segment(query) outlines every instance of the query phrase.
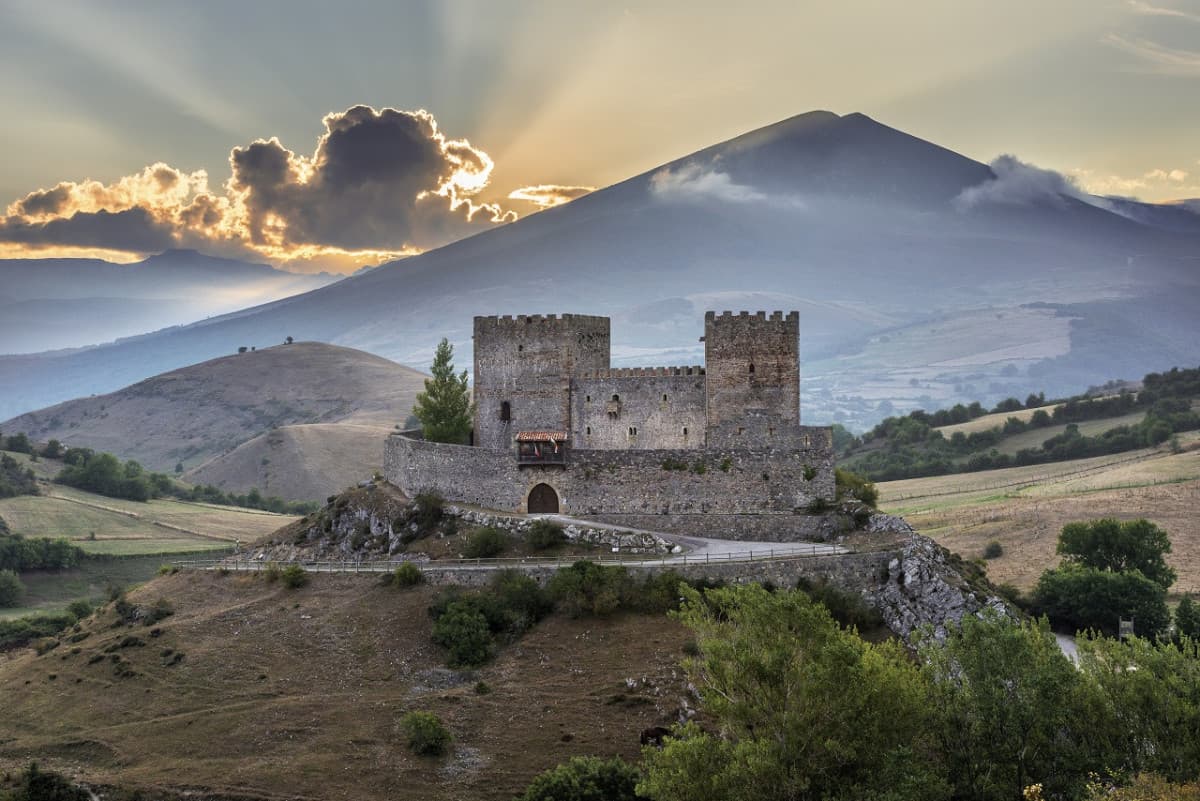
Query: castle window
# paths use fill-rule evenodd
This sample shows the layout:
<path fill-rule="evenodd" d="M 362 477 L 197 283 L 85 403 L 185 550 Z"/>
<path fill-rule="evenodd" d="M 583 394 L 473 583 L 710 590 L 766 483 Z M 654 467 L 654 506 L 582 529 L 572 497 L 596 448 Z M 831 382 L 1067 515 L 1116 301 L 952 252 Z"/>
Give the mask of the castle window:
<path fill-rule="evenodd" d="M 519 344 L 518 347 L 518 352 L 522 352 L 524 347 L 523 344 Z"/>
<path fill-rule="evenodd" d="M 590 436 L 592 432 L 591 426 L 587 426 L 586 429 L 586 434 Z"/>
<path fill-rule="evenodd" d="M 500 421 L 511 421 L 511 406 L 509 401 L 502 401 L 500 408 Z"/>
<path fill-rule="evenodd" d="M 683 427 L 683 436 L 686 437 L 688 436 L 688 429 L 687 427 Z"/>
<path fill-rule="evenodd" d="M 662 401 L 665 402 L 669 399 L 668 398 L 667 394 L 663 394 L 662 397 Z"/>
<path fill-rule="evenodd" d="M 614 402 L 620 402 L 620 398 L 618 394 L 613 394 L 611 400 Z"/>
<path fill-rule="evenodd" d="M 636 436 L 637 434 L 637 428 L 632 426 L 628 429 L 630 437 L 631 436 Z"/>
<path fill-rule="evenodd" d="M 773 436 L 776 430 L 772 427 L 768 427 L 768 436 Z"/>
<path fill-rule="evenodd" d="M 737 434 L 740 435 L 744 434 L 745 429 L 743 428 L 745 427 L 738 427 L 737 430 Z"/>
<path fill-rule="evenodd" d="M 588 394 L 585 398 L 586 402 L 591 402 L 591 396 L 589 395 Z"/>
<path fill-rule="evenodd" d="M 755 372 L 755 367 L 753 363 L 749 363 L 749 374 L 753 375 Z"/>

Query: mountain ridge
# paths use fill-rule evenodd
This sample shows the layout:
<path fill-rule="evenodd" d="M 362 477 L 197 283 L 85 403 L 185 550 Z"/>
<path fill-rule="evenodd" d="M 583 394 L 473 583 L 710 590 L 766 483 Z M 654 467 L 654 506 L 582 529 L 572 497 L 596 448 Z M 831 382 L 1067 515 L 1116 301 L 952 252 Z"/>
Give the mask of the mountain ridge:
<path fill-rule="evenodd" d="M 437 340 L 447 336 L 469 364 L 471 316 L 478 314 L 578 312 L 611 315 L 617 366 L 661 352 L 693 359 L 704 306 L 717 299 L 728 308 L 747 308 L 748 298 L 769 294 L 780 305 L 861 308 L 861 317 L 828 315 L 814 326 L 801 325 L 802 361 L 873 334 L 862 319 L 885 320 L 878 329 L 920 325 L 936 313 L 985 313 L 1041 301 L 1069 306 L 1086 317 L 1100 301 L 1121 304 L 1166 291 L 1175 301 L 1161 312 L 1179 324 L 1171 343 L 1187 352 L 1200 337 L 1200 325 L 1186 320 L 1185 303 L 1200 299 L 1200 279 L 1184 258 L 1200 246 L 1200 236 L 1156 228 L 1049 190 L 963 208 L 953 202 L 978 179 L 993 187 L 1006 179 L 988 166 L 858 114 L 794 117 L 703 149 L 565 204 L 316 290 L 220 317 L 79 353 L 0 362 L 0 380 L 12 380 L 20 399 L 0 399 L 0 415 L 99 390 L 248 344 L 293 336 L 363 349 L 403 363 L 425 364 Z M 926 369 L 941 360 L 911 355 L 922 375 L 903 377 L 898 368 L 882 367 L 900 402 L 911 379 L 937 384 L 933 398 L 952 400 L 967 375 L 985 374 L 998 393 L 1020 394 L 1022 387 L 1057 390 L 1042 376 L 1024 376 L 1042 357 L 1013 360 L 1021 381 L 1000 380 L 1004 362 L 941 372 Z M 1071 360 L 1070 381 L 1111 378 L 1107 365 L 1076 344 L 1057 355 Z M 871 371 L 842 371 L 833 395 L 866 397 L 856 415 L 869 415 Z M 636 308 L 678 297 L 680 313 L 660 321 L 634 320 Z M 823 421 L 840 412 L 837 404 L 810 393 L 804 405 Z M 1144 350 L 1140 332 L 1126 328 L 1105 335 Z M 1047 350 L 1030 339 L 1029 354 Z M 1169 365 L 1141 364 L 1142 371 Z"/>

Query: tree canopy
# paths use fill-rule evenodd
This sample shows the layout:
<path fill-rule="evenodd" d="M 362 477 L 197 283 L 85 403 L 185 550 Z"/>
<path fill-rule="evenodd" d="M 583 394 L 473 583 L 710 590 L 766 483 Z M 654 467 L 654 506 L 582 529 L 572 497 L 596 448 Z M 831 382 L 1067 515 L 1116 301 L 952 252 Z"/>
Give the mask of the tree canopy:
<path fill-rule="evenodd" d="M 697 801 L 717 798 L 751 801 L 815 799 L 917 799 L 945 797 L 945 786 L 932 765 L 928 751 L 929 717 L 919 670 L 898 643 L 868 644 L 852 630 L 841 629 L 824 608 L 799 591 L 773 593 L 756 584 L 699 592 L 686 586 L 679 618 L 695 632 L 700 655 L 684 665 L 719 733 L 713 735 L 692 724 L 678 729 L 662 750 L 648 748 L 643 752 L 645 776 L 637 791 L 658 801 Z"/>
<path fill-rule="evenodd" d="M 1171 545 L 1167 533 L 1146 519 L 1123 521 L 1108 518 L 1082 522 L 1070 523 L 1062 528 L 1056 551 L 1063 555 L 1065 562 L 1099 570 L 1117 572 L 1140 571 L 1142 575 L 1167 589 L 1174 583 L 1177 574 L 1166 564 L 1165 555 L 1171 552 Z"/>
<path fill-rule="evenodd" d="M 472 427 L 472 409 L 466 369 L 456 376 L 453 361 L 453 346 L 444 337 L 437 347 L 431 369 L 432 377 L 424 381 L 424 391 L 417 395 L 413 413 L 421 425 L 424 438 L 429 441 L 448 443 L 466 443 Z"/>

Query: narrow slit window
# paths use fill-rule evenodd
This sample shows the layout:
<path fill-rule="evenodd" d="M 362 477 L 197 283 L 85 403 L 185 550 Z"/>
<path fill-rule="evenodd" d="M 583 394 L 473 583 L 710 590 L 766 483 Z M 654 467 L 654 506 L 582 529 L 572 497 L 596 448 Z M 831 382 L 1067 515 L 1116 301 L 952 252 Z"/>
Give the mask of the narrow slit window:
<path fill-rule="evenodd" d="M 630 436 L 636 436 L 637 434 L 637 429 L 638 428 L 630 426 L 628 430 Z"/>
<path fill-rule="evenodd" d="M 502 401 L 500 409 L 500 421 L 511 421 L 511 406 L 509 401 Z"/>
<path fill-rule="evenodd" d="M 753 375 L 755 372 L 755 366 L 752 362 L 749 365 L 749 374 Z"/>
<path fill-rule="evenodd" d="M 683 427 L 683 436 L 686 437 L 688 436 L 688 429 L 687 427 Z"/>
<path fill-rule="evenodd" d="M 586 429 L 586 433 L 587 435 L 591 435 L 592 431 L 591 427 L 587 425 Z"/>

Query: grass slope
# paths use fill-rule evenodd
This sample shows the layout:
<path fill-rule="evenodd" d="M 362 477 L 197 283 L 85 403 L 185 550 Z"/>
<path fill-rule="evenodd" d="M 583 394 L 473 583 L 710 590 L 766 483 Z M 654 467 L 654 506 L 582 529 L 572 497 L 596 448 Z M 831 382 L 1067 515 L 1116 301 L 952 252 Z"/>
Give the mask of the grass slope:
<path fill-rule="evenodd" d="M 373 577 L 315 575 L 310 586 L 292 592 L 253 576 L 182 573 L 154 580 L 131 596 L 144 604 L 166 597 L 177 612 L 162 623 L 162 637 L 150 639 L 144 627 L 109 629 L 111 615 L 83 624 L 93 634 L 76 645 L 68 643 L 40 657 L 27 650 L 0 662 L 0 696 L 6 698 L 0 765 L 17 767 L 34 758 L 48 768 L 66 769 L 91 781 L 146 788 L 202 788 L 219 797 L 361 799 L 512 799 L 536 773 L 575 755 L 637 755 L 641 730 L 672 717 L 685 690 L 678 665 L 688 633 L 664 617 L 626 615 L 607 620 L 573 620 L 553 615 L 475 674 L 458 674 L 442 669 L 442 654 L 431 642 L 427 608 L 435 589 L 382 589 Z M 396 724 L 404 712 L 417 709 L 437 712 L 455 734 L 454 754 L 440 759 L 413 756 Z M 121 679 L 103 650 L 129 633 L 143 638 L 147 645 L 116 650 L 119 661 L 138 675 Z M 168 668 L 161 655 L 168 648 L 187 656 Z M 477 695 L 472 687 L 480 678 L 493 688 L 489 695 Z"/>
<path fill-rule="evenodd" d="M 212 484 L 226 491 L 245 492 L 257 486 L 266 496 L 278 496 L 288 500 L 323 500 L 331 494 L 370 477 L 381 468 L 384 442 L 392 428 L 384 425 L 360 425 L 340 423 L 284 426 L 245 442 L 229 453 L 217 456 L 185 474 L 184 479 L 194 484 Z"/>
<path fill-rule="evenodd" d="M 159 375 L 109 394 L 73 400 L 0 423 L 0 429 L 8 433 L 24 432 L 41 443 L 54 437 L 72 446 L 84 446 L 135 459 L 154 470 L 171 471 L 179 461 L 192 468 L 276 427 L 295 424 L 341 422 L 389 427 L 406 419 L 425 377 L 419 372 L 361 351 L 313 342 L 303 342 L 222 357 Z"/>
<path fill-rule="evenodd" d="M 1200 592 L 1200 519 L 1196 515 L 1196 503 L 1200 496 L 1200 432 L 1179 435 L 1185 452 L 1175 455 L 1165 448 L 1142 450 L 1069 462 L 879 483 L 881 509 L 904 516 L 916 529 L 969 559 L 980 556 L 986 543 L 996 539 L 1004 546 L 1004 556 L 988 562 L 989 578 L 998 583 L 1009 582 L 1024 590 L 1032 589 L 1042 571 L 1057 564 L 1055 549 L 1059 532 L 1067 522 L 1104 517 L 1131 519 L 1146 517 L 1168 532 L 1174 547 L 1168 561 L 1180 574 L 1172 593 Z"/>

